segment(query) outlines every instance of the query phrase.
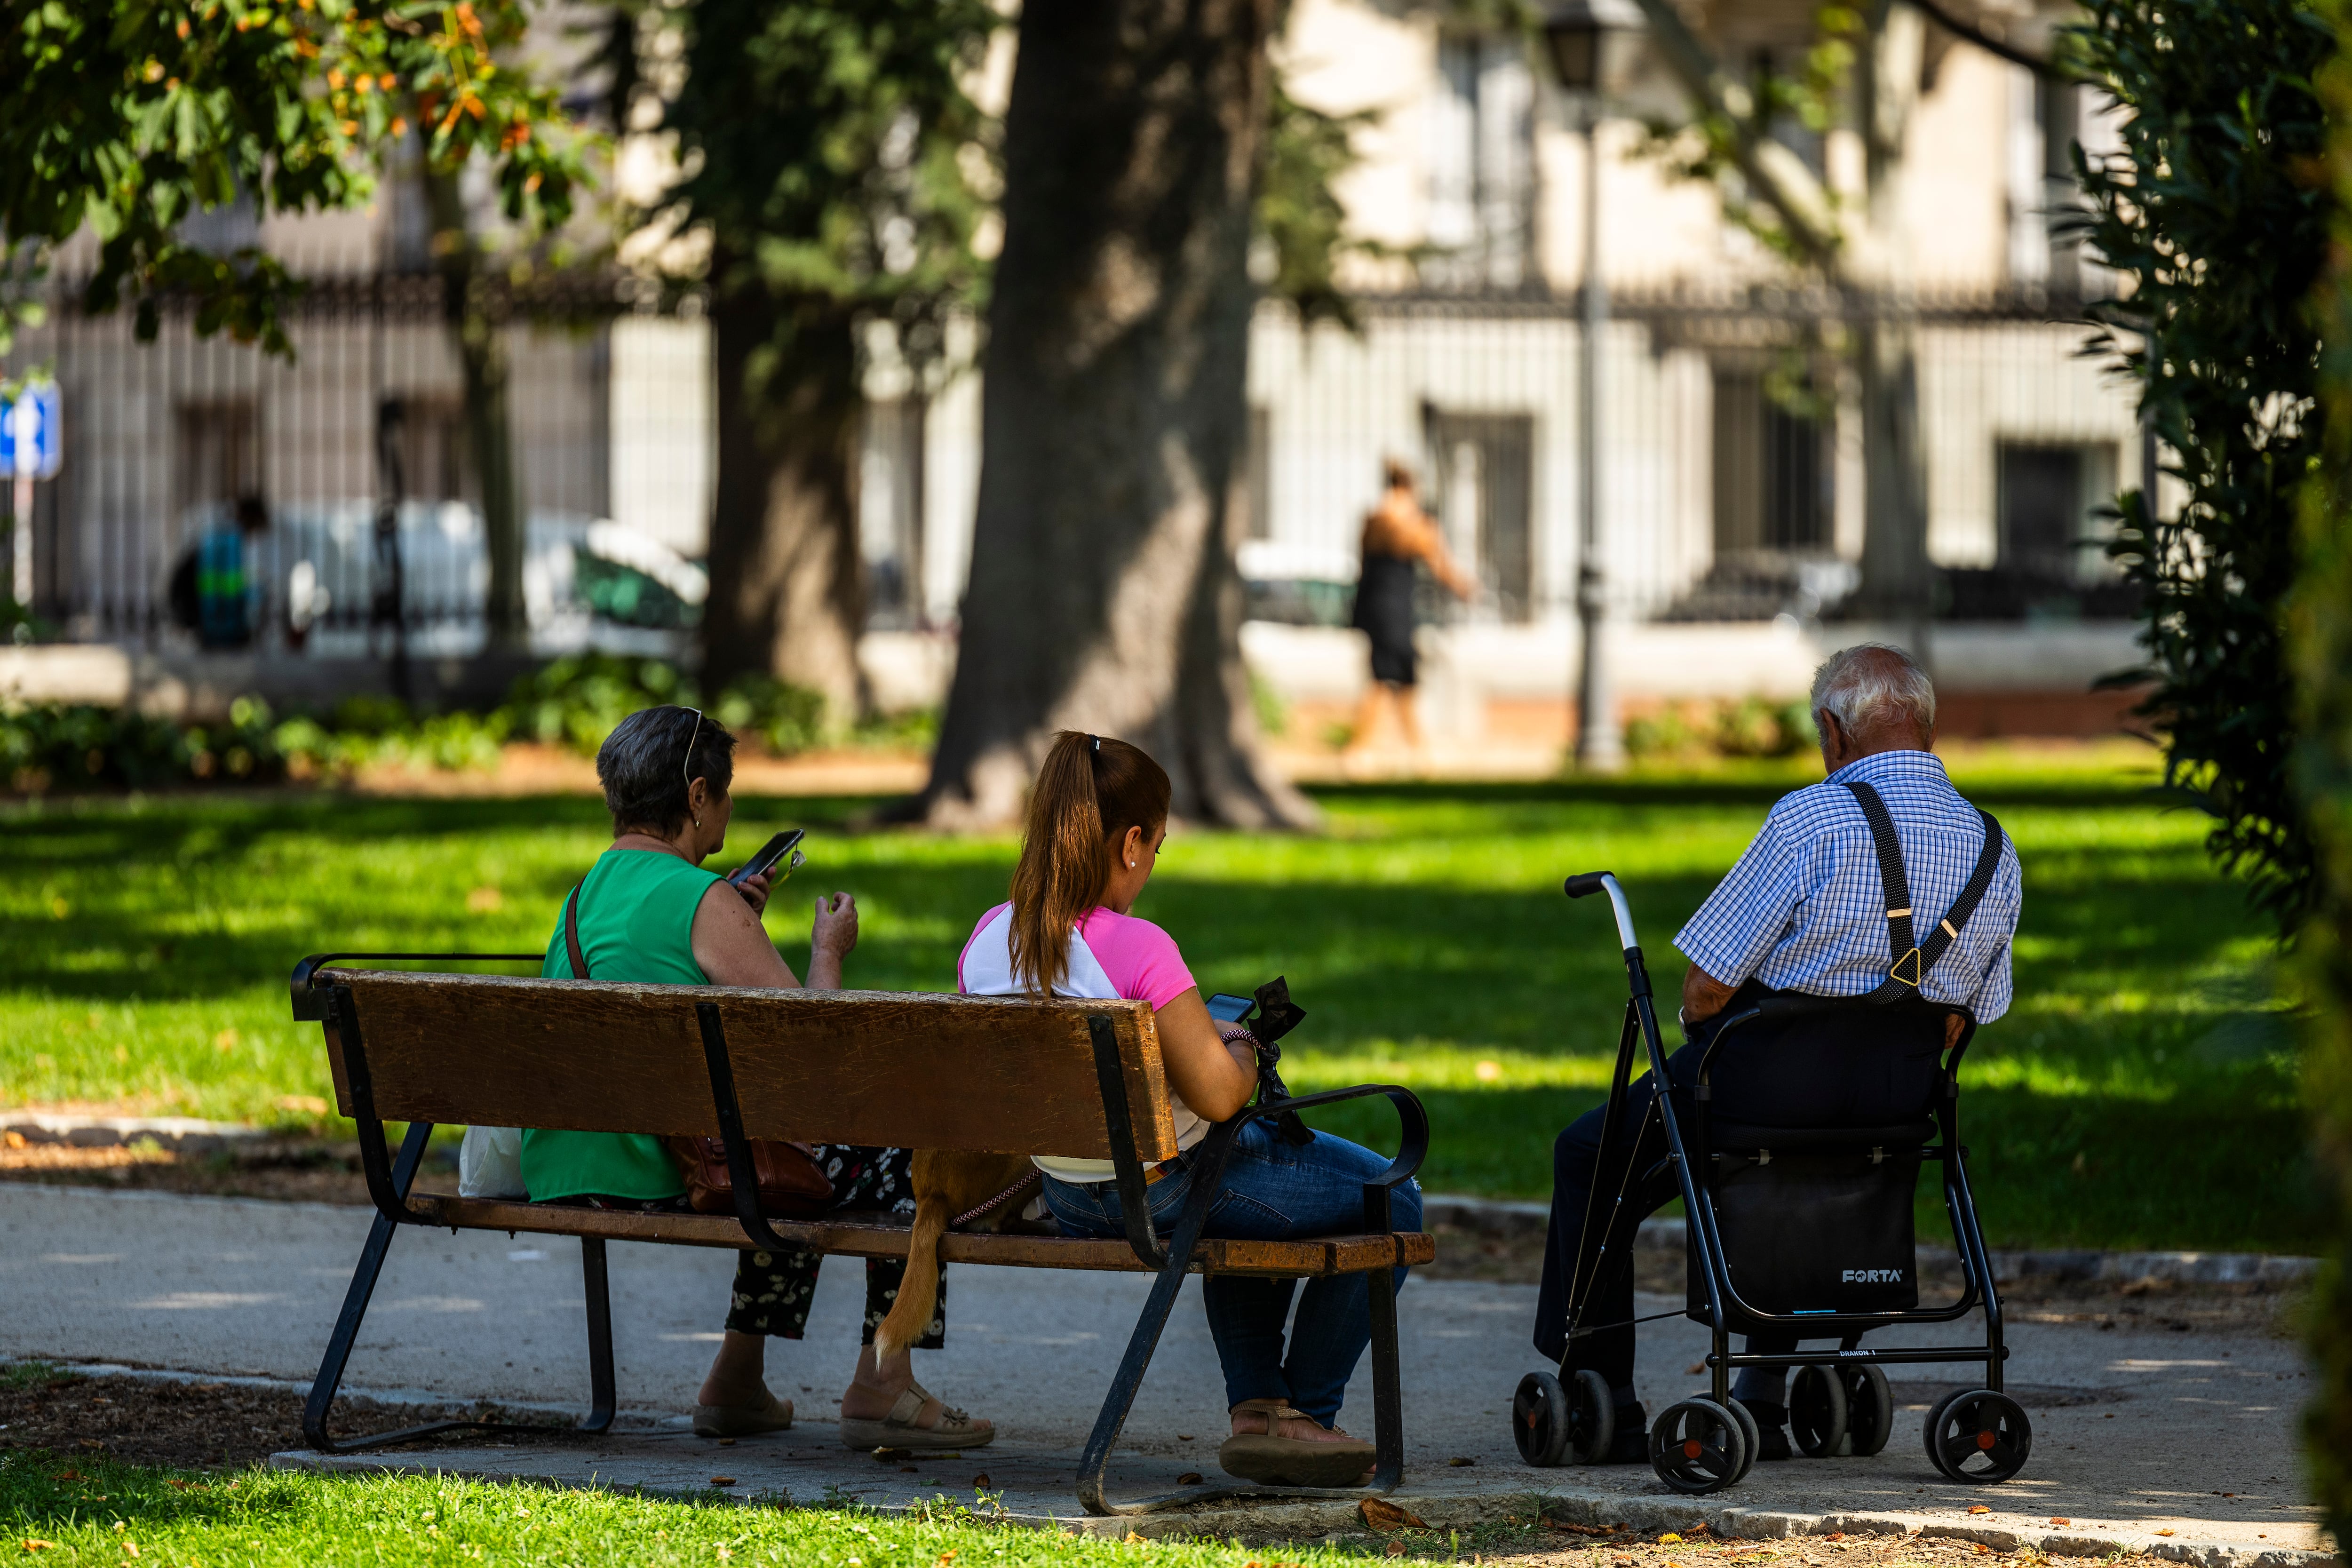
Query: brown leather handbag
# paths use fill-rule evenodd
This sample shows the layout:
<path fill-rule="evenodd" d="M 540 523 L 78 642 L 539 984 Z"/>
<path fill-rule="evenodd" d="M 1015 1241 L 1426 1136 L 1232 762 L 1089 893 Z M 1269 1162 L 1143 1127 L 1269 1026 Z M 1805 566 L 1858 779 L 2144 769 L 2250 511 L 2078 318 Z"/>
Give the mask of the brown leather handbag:
<path fill-rule="evenodd" d="M 749 1139 L 761 1212 L 767 1217 L 802 1219 L 820 1217 L 834 1207 L 835 1199 L 832 1183 L 808 1143 Z M 722 1139 L 700 1137 L 672 1137 L 663 1140 L 687 1183 L 688 1205 L 698 1214 L 735 1214 L 734 1182 Z M 576 914 L 580 889 L 576 886 L 567 900 L 564 925 L 568 956 L 574 979 L 593 979 L 578 934 Z"/>

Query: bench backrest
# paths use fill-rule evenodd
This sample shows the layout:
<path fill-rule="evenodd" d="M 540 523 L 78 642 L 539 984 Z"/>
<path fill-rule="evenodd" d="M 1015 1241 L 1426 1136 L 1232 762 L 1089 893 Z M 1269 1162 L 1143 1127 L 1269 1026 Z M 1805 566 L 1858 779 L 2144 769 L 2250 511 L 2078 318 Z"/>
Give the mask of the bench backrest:
<path fill-rule="evenodd" d="M 1108 1159 L 1111 1155 L 1088 1016 L 1112 1021 L 1138 1157 L 1156 1162 L 1177 1152 L 1169 1095 L 1150 1007 L 1140 1001 L 1034 1000 L 911 994 L 640 984 L 326 968 L 313 985 L 348 987 L 379 1119 L 713 1137 L 719 1133 L 696 1003 L 718 1005 L 746 1134 L 758 1138 Z M 340 1108 L 353 1115 L 346 1053 L 331 1013 L 325 1028 Z"/>

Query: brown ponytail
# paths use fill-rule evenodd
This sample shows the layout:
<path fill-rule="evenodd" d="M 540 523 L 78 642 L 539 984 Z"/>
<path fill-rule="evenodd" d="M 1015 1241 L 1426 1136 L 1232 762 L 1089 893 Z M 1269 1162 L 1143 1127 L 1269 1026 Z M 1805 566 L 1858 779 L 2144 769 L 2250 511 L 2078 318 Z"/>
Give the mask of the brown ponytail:
<path fill-rule="evenodd" d="M 1031 793 L 1022 854 L 1012 882 L 1010 946 L 1013 970 L 1034 995 L 1045 996 L 1067 977 L 1070 931 L 1076 921 L 1100 902 L 1108 882 L 1110 850 L 1132 826 L 1154 836 L 1168 817 L 1171 785 L 1163 769 L 1142 750 L 1115 739 L 1066 730 L 1057 733 Z"/>

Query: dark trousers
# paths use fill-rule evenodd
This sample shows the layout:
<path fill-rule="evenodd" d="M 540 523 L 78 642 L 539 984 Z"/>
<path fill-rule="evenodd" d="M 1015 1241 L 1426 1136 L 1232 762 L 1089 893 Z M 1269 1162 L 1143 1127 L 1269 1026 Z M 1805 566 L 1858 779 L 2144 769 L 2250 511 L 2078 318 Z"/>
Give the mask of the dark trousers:
<path fill-rule="evenodd" d="M 1639 1222 L 1681 1194 L 1660 1122 L 1653 1109 L 1656 1086 L 1647 1073 L 1630 1084 L 1613 1157 L 1602 1169 L 1600 1146 L 1605 1107 L 1581 1117 L 1559 1134 L 1554 1149 L 1554 1186 L 1533 1343 L 1569 1369 L 1598 1372 L 1623 1401 L 1632 1399 L 1635 1350 L 1631 1243 Z M 1751 1037 L 1746 1029 L 1717 1056 L 1710 1074 L 1714 1115 L 1765 1126 L 1813 1127 L 1891 1123 L 1918 1117 L 1929 1103 L 1937 1079 L 1942 1016 L 1904 1005 L 1864 1011 Z M 1589 1211 L 1596 1223 L 1612 1226 L 1606 1260 L 1582 1304 L 1581 1323 L 1620 1325 L 1579 1337 L 1569 1355 L 1566 1331 L 1574 1268 Z M 1702 1024 L 1667 1062 L 1675 1114 L 1686 1139 L 1695 1136 L 1695 1103 L 1690 1093 L 1711 1028 Z M 1757 1335 L 1747 1342 L 1752 1353 L 1788 1353 L 1796 1339 Z M 1730 1016 L 1744 1005 L 1737 996 L 1720 1016 Z M 1742 1397 L 1778 1397 L 1769 1390 Z"/>

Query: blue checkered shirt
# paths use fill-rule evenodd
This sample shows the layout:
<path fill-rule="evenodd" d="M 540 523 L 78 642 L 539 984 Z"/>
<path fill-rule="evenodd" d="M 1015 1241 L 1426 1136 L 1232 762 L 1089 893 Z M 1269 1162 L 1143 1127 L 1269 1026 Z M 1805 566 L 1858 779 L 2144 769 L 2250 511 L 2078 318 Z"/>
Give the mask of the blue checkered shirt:
<path fill-rule="evenodd" d="M 1865 756 L 1775 804 L 1755 840 L 1675 939 L 1675 945 L 1708 976 L 1734 987 L 1753 976 L 1770 988 L 1831 996 L 1862 995 L 1876 988 L 1889 973 L 1890 951 L 1882 879 L 1867 821 L 1844 780 L 1866 782 L 1883 796 L 1902 848 L 1917 934 L 1931 932 L 1961 892 L 1983 847 L 1983 821 L 1950 784 L 1940 760 L 1926 751 L 1895 751 Z M 2011 944 L 2021 908 L 2021 873 L 2012 843 L 2004 847 L 1993 880 L 1972 917 L 1926 978 L 1921 991 L 1931 1001 L 1966 1005 L 1985 1024 L 2007 1011 L 2012 995 Z"/>

